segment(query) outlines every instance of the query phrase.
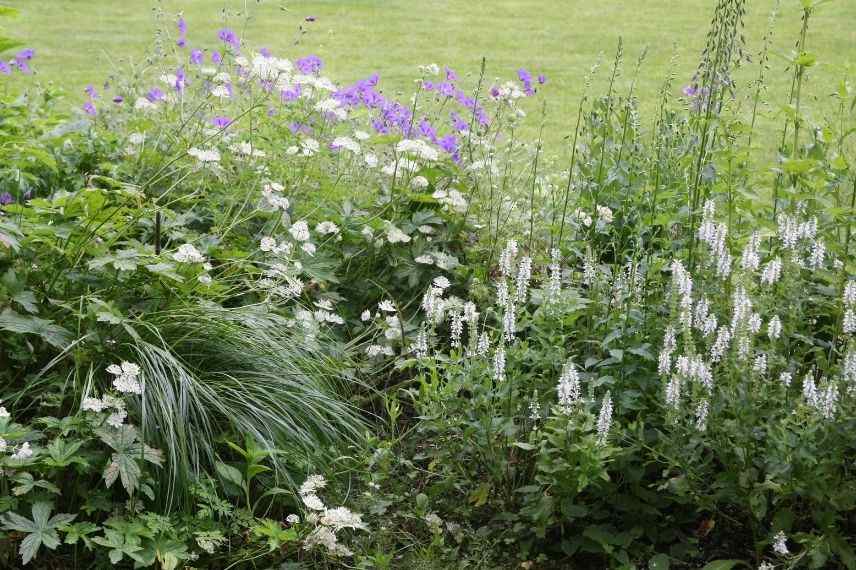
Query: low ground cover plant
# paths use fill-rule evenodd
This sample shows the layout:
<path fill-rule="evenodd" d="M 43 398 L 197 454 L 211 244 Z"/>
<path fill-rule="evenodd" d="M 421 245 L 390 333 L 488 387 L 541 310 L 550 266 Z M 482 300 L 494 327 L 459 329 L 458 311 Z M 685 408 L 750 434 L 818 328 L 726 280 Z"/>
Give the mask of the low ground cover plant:
<path fill-rule="evenodd" d="M 793 75 L 788 107 L 767 110 L 764 78 L 775 70 L 767 46 L 745 46 L 740 33 L 745 2 L 718 0 L 697 74 L 687 82 L 664 77 L 657 117 L 640 117 L 635 87 L 645 53 L 629 63 L 620 42 L 611 61 L 594 65 L 583 80 L 606 73 L 609 89 L 581 100 L 564 150 L 516 136 L 522 121 L 548 122 L 549 78 L 525 67 L 506 79 L 429 64 L 419 67 L 412 95 L 388 94 L 378 73 L 349 85 L 328 79 L 317 55 L 274 54 L 225 27 L 210 41 L 196 38 L 181 15 L 146 67 L 89 87 L 72 113 L 52 91 L 34 91 L 10 97 L 0 105 L 0 491 L 0 565 L 11 568 L 657 568 L 855 568 L 853 446 L 856 343 L 854 95 L 848 76 L 823 107 L 808 97 L 815 60 L 805 34 L 821 2 L 782 6 L 780 17 L 801 18 L 802 30 L 784 71 Z M 760 112 L 781 116 L 781 138 L 760 141 L 753 127 Z M 22 50 L 8 60 L 9 81 L 38 62 L 34 51 Z M 737 86 L 730 75 L 736 66 L 758 66 L 758 81 Z"/>

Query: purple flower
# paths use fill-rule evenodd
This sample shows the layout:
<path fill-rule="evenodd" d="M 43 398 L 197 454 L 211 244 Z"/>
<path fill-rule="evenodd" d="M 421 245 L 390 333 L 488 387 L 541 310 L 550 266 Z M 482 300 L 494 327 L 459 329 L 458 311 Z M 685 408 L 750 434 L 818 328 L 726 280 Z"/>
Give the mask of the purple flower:
<path fill-rule="evenodd" d="M 214 50 L 211 55 L 211 59 L 214 64 L 218 65 L 222 63 L 222 56 L 219 51 Z"/>
<path fill-rule="evenodd" d="M 4 74 L 5 75 L 10 75 L 12 70 L 10 66 L 4 61 L 0 59 L 0 73 Z"/>
<path fill-rule="evenodd" d="M 186 74 L 183 67 L 179 67 L 176 71 L 176 80 L 174 84 L 174 87 L 177 92 L 183 92 L 186 85 Z"/>
<path fill-rule="evenodd" d="M 449 82 L 442 82 L 437 85 L 437 91 L 442 95 L 448 97 L 453 97 L 455 94 L 455 88 L 453 84 Z"/>
<path fill-rule="evenodd" d="M 115 104 L 120 104 L 124 102 L 124 98 L 120 95 L 116 95 L 118 96 L 114 96 L 112 100 Z"/>
<path fill-rule="evenodd" d="M 92 116 L 96 116 L 97 112 L 96 108 L 93 102 L 90 100 L 83 104 L 82 109 L 86 114 Z"/>
<path fill-rule="evenodd" d="M 203 54 L 202 50 L 198 49 L 193 49 L 190 54 L 190 60 L 189 58 L 191 64 L 200 65 L 203 61 Z"/>
<path fill-rule="evenodd" d="M 15 64 L 21 72 L 26 74 L 31 72 L 28 62 L 33 58 L 35 53 L 33 49 L 29 48 L 25 49 L 20 51 L 15 55 Z"/>
<path fill-rule="evenodd" d="M 0 205 L 7 205 L 13 202 L 14 200 L 13 196 L 8 192 L 3 192 L 5 193 L 0 194 Z"/>
<path fill-rule="evenodd" d="M 456 131 L 460 132 L 464 132 L 468 130 L 468 125 L 458 113 L 453 111 L 450 115 L 451 117 L 453 127 Z"/>
<path fill-rule="evenodd" d="M 259 51 L 260 55 L 261 55 L 265 58 L 269 58 L 273 55 L 270 49 L 266 47 L 262 47 Z"/>
<path fill-rule="evenodd" d="M 697 87 L 692 85 L 686 85 L 682 90 L 682 94 L 687 97 L 695 97 L 699 91 Z"/>
<path fill-rule="evenodd" d="M 296 84 L 293 88 L 289 89 L 283 89 L 281 92 L 281 100 L 284 102 L 288 102 L 296 100 L 300 97 L 301 93 L 301 86 Z"/>
<path fill-rule="evenodd" d="M 316 55 L 312 54 L 297 60 L 296 63 L 297 68 L 304 74 L 314 74 L 319 72 L 323 66 L 323 61 Z"/>
<path fill-rule="evenodd" d="M 500 91 L 498 86 L 497 85 L 493 85 L 490 90 L 490 95 L 494 98 L 498 98 L 500 94 Z"/>
<path fill-rule="evenodd" d="M 519 79 L 522 83 L 527 84 L 531 84 L 532 78 L 531 74 L 524 68 L 520 68 L 517 73 Z"/>
<path fill-rule="evenodd" d="M 224 116 L 217 116 L 211 119 L 211 124 L 220 129 L 223 129 L 227 127 L 232 123 L 232 119 L 228 117 Z"/>
<path fill-rule="evenodd" d="M 433 142 L 437 142 L 437 132 L 435 128 L 430 123 L 427 118 L 423 118 L 418 125 L 420 134 Z"/>
<path fill-rule="evenodd" d="M 434 81 L 427 80 L 423 80 L 422 83 L 422 88 L 427 91 L 431 91 L 434 90 L 435 86 L 433 82 Z"/>
<path fill-rule="evenodd" d="M 178 47 L 185 47 L 186 45 L 187 24 L 183 17 L 180 17 L 178 20 L 177 25 L 179 36 L 176 43 Z"/>
<path fill-rule="evenodd" d="M 240 40 L 235 32 L 228 28 L 222 28 L 218 33 L 218 38 L 225 43 L 229 45 L 236 50 L 240 48 Z"/>
<path fill-rule="evenodd" d="M 454 135 L 450 134 L 443 137 L 438 141 L 438 146 L 449 154 L 453 154 L 457 152 L 458 142 L 457 144 L 457 139 Z"/>
<path fill-rule="evenodd" d="M 289 129 L 292 133 L 296 135 L 302 133 L 307 135 L 312 133 L 312 129 L 310 126 L 297 122 L 293 122 L 289 124 Z"/>
<path fill-rule="evenodd" d="M 537 79 L 538 83 L 542 85 L 546 84 L 547 80 L 547 79 L 546 75 L 542 73 L 543 74 L 539 74 Z"/>
<path fill-rule="evenodd" d="M 307 16 L 303 19 L 307 22 L 314 22 L 316 21 L 316 17 L 314 16 Z"/>
<path fill-rule="evenodd" d="M 165 98 L 165 94 L 160 88 L 154 87 L 146 95 L 146 97 L 150 102 L 155 103 L 159 101 L 163 101 Z"/>
<path fill-rule="evenodd" d="M 86 86 L 85 90 L 84 90 L 88 97 L 93 100 L 98 98 L 99 97 L 97 92 L 93 85 L 91 84 L 90 84 Z"/>
<path fill-rule="evenodd" d="M 446 81 L 453 82 L 458 80 L 458 76 L 455 71 L 448 67 L 445 67 L 446 79 Z"/>

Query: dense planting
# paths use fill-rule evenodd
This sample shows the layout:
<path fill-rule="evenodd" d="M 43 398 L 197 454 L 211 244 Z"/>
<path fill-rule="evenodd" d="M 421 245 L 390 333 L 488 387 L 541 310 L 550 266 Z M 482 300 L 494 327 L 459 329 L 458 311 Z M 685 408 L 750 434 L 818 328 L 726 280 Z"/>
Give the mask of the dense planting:
<path fill-rule="evenodd" d="M 787 6 L 780 17 L 802 18 L 803 30 L 787 63 L 793 82 L 775 141 L 755 133 L 755 118 L 766 109 L 765 76 L 775 72 L 765 46 L 743 45 L 743 0 L 719 0 L 696 75 L 687 83 L 664 77 L 655 118 L 640 116 L 635 88 L 645 54 L 628 66 L 620 43 L 611 62 L 588 71 L 609 77 L 607 92 L 581 100 L 566 150 L 518 138 L 523 121 L 550 124 L 541 101 L 550 98 L 550 78 L 522 67 L 513 78 L 462 80 L 453 68 L 421 65 L 413 94 L 398 98 L 384 91 L 379 74 L 345 86 L 326 77 L 318 56 L 280 57 L 225 28 L 209 43 L 199 43 L 180 16 L 172 49 L 155 54 L 145 71 L 89 87 L 72 114 L 48 91 L 32 91 L 0 104 L 0 566 L 48 568 L 709 568 L 855 568 L 856 286 L 856 167 L 853 163 L 856 97 L 846 77 L 823 108 L 806 104 L 815 60 L 804 34 L 818 5 Z M 38 63 L 33 49 L 10 58 L 8 82 Z M 735 66 L 757 66 L 757 82 L 739 86 L 730 78 Z"/>

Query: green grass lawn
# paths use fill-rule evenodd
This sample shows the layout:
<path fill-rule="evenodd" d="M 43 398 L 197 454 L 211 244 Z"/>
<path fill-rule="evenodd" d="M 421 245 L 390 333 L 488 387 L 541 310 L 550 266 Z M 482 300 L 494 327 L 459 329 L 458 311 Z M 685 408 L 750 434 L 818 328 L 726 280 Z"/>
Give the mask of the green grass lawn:
<path fill-rule="evenodd" d="M 512 76 L 520 65 L 548 75 L 548 138 L 556 139 L 569 129 L 588 69 L 603 53 L 604 65 L 594 87 L 602 90 L 619 35 L 625 43 L 625 70 L 621 85 L 625 89 L 637 56 L 646 45 L 649 50 L 637 85 L 644 112 L 656 104 L 654 94 L 667 72 L 673 48 L 677 50 L 676 93 L 693 73 L 715 1 L 711 0 L 423 0 L 108 0 L 3 0 L 20 11 L 18 18 L 8 21 L 6 32 L 37 50 L 38 79 L 64 86 L 73 100 L 82 99 L 82 88 L 88 83 L 100 83 L 111 69 L 124 70 L 130 60 L 141 61 L 158 37 L 171 46 L 172 41 L 157 31 L 175 35 L 174 15 L 182 10 L 188 20 L 190 45 L 214 47 L 216 30 L 226 22 L 255 48 L 265 46 L 288 58 L 315 52 L 327 62 L 328 74 L 335 80 L 350 81 L 378 71 L 387 92 L 411 89 L 417 65 L 432 62 L 450 65 L 461 73 L 477 74 L 482 56 L 487 58 L 489 79 Z M 822 101 L 844 77 L 853 77 L 856 58 L 856 0 L 835 0 L 819 8 L 811 24 L 808 45 L 818 58 L 809 91 L 820 100 L 818 112 L 833 108 Z M 784 54 L 791 49 L 799 29 L 800 0 L 782 0 L 775 31 L 773 53 Z M 749 52 L 757 53 L 775 0 L 751 0 L 745 32 Z M 788 83 L 784 59 L 773 55 L 770 76 L 772 103 L 779 103 L 786 95 Z M 737 74 L 742 84 L 758 73 L 754 62 Z M 304 23 L 304 16 L 316 16 L 315 23 Z"/>

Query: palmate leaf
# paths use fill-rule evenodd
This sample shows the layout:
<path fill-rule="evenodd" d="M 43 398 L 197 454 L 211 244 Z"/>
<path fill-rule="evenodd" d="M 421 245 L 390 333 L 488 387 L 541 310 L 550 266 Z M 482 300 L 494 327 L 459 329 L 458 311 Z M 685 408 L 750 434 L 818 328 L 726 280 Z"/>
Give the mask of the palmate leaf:
<path fill-rule="evenodd" d="M 39 502 L 32 505 L 32 520 L 12 512 L 0 516 L 4 529 L 27 533 L 20 546 L 19 550 L 24 565 L 28 564 L 35 557 L 42 544 L 53 551 L 61 543 L 57 532 L 58 528 L 68 524 L 75 519 L 77 515 L 63 513 L 50 517 L 51 505 L 46 502 Z"/>
<path fill-rule="evenodd" d="M 34 334 L 39 336 L 49 344 L 57 348 L 62 349 L 66 347 L 71 341 L 72 335 L 68 330 L 48 320 L 32 316 L 28 316 L 22 315 L 10 309 L 6 309 L 0 315 L 0 330 L 22 334 Z"/>
<path fill-rule="evenodd" d="M 114 450 L 110 462 L 104 470 L 103 477 L 108 488 L 120 478 L 126 491 L 131 495 L 138 487 L 142 470 L 136 459 L 142 459 L 158 466 L 162 465 L 162 455 L 160 451 L 147 446 L 137 440 L 137 430 L 132 426 L 123 426 L 117 429 L 103 428 L 95 431 L 100 439 Z"/>

